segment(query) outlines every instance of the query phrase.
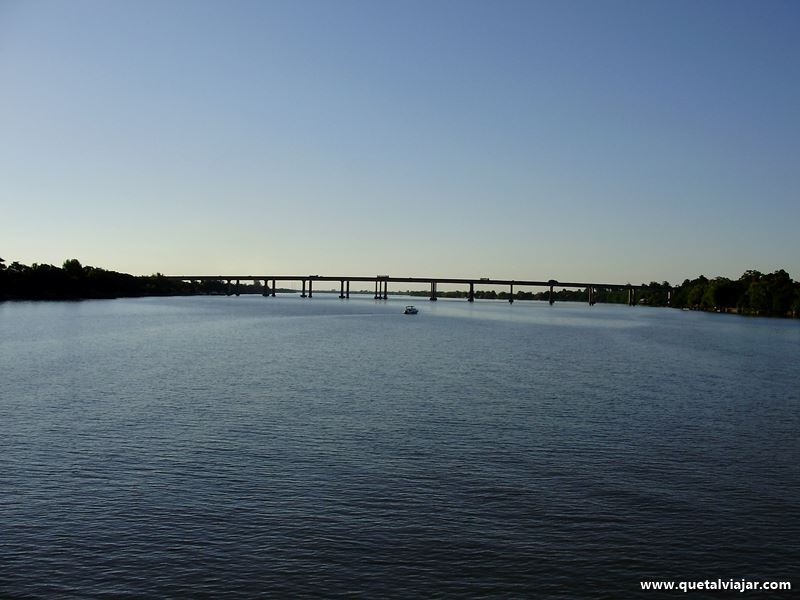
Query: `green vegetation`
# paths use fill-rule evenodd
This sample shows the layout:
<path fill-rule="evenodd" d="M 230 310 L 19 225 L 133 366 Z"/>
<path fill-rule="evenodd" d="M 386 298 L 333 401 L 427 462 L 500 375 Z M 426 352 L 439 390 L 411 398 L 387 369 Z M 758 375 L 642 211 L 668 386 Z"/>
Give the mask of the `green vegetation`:
<path fill-rule="evenodd" d="M 66 260 L 61 267 L 45 264 L 22 265 L 16 261 L 8 265 L 0 258 L 0 300 L 28 299 L 49 300 L 210 294 L 224 294 L 230 291 L 225 281 L 174 281 L 158 273 L 150 276 L 136 276 L 83 265 L 76 259 Z M 800 317 L 800 282 L 794 282 L 786 271 L 779 270 L 767 275 L 749 269 L 737 280 L 720 277 L 709 279 L 703 276 L 685 281 L 677 287 L 668 282 L 644 284 L 637 292 L 636 303 L 652 306 L 668 306 L 698 310 L 756 315 Z M 594 300 L 599 303 L 628 303 L 628 290 L 595 288 Z M 555 301 L 589 302 L 589 290 L 562 289 L 553 293 Z M 549 300 L 549 290 L 517 290 L 512 297 L 516 300 Z M 509 300 L 510 295 L 508 291 L 475 290 L 475 299 Z M 250 284 L 240 283 L 239 293 L 262 293 L 264 287 L 257 283 Z M 467 290 L 437 292 L 439 298 L 467 298 Z M 427 297 L 430 291 L 407 291 L 409 295 Z"/>
<path fill-rule="evenodd" d="M 669 282 L 644 284 L 636 293 L 637 304 L 652 306 L 668 306 L 698 310 L 767 316 L 790 317 L 800 317 L 800 282 L 794 282 L 786 271 L 778 270 L 771 274 L 764 274 L 749 269 L 736 281 L 721 276 L 710 280 L 702 275 L 694 280 L 687 279 L 679 286 L 672 286 Z M 599 303 L 617 303 L 624 304 L 628 302 L 628 289 L 614 289 L 594 288 L 594 300 Z M 554 301 L 589 302 L 589 290 L 562 289 L 553 293 Z M 521 290 L 514 293 L 513 300 L 531 300 L 548 301 L 549 290 L 537 291 Z M 475 299 L 509 299 L 510 292 L 489 290 L 475 290 Z M 450 298 L 465 298 L 469 295 L 465 290 L 437 292 L 437 297 Z M 430 291 L 411 291 L 411 295 L 427 297 Z"/>
<path fill-rule="evenodd" d="M 751 315 L 784 316 L 800 317 L 800 282 L 793 281 L 787 272 L 781 269 L 770 274 L 763 274 L 757 271 L 748 270 L 737 280 L 731 280 L 720 276 L 710 280 L 703 276 L 693 280 L 686 280 L 675 291 L 672 305 L 677 307 L 720 312 L 732 312 Z"/>
<path fill-rule="evenodd" d="M 224 293 L 225 287 L 222 282 L 189 283 L 170 280 L 160 274 L 148 276 L 136 276 L 89 266 L 83 266 L 77 259 L 71 259 L 64 262 L 61 268 L 47 264 L 34 264 L 29 266 L 14 262 L 8 265 L 0 258 L 0 300 L 15 299 L 57 300 L 70 299 L 88 299 L 103 298 Z"/>

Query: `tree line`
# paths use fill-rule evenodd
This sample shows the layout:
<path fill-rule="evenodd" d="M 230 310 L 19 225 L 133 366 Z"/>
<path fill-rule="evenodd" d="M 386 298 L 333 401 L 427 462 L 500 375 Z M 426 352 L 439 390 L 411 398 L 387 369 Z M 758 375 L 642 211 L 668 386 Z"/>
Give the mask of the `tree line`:
<path fill-rule="evenodd" d="M 637 304 L 652 306 L 667 306 L 697 310 L 767 316 L 800 317 L 800 282 L 793 281 L 787 272 L 781 269 L 769 274 L 749 269 L 736 281 L 722 276 L 709 279 L 702 275 L 695 279 L 687 279 L 677 287 L 666 281 L 643 284 L 636 292 Z M 604 288 L 594 288 L 593 298 L 596 302 L 626 304 L 628 300 L 628 289 Z M 555 301 L 589 302 L 589 289 L 562 289 L 552 293 Z M 549 290 L 538 291 L 518 290 L 513 295 L 513 300 L 531 300 L 546 301 L 550 299 Z M 510 292 L 489 290 L 474 290 L 475 299 L 490 299 L 507 300 L 512 297 Z M 464 290 L 437 292 L 437 297 L 450 298 L 467 298 L 469 293 Z M 428 296 L 429 291 L 410 291 L 409 295 Z"/>
<path fill-rule="evenodd" d="M 221 282 L 206 282 L 202 284 L 173 281 L 158 273 L 150 276 L 135 276 L 90 266 L 84 266 L 76 259 L 66 260 L 60 268 L 49 264 L 34 264 L 29 266 L 16 262 L 6 265 L 4 260 L 0 258 L 0 300 L 19 299 L 43 300 L 84 299 L 96 299 L 126 297 L 185 295 L 200 293 L 221 293 L 225 290 Z"/>
<path fill-rule="evenodd" d="M 800 282 L 795 282 L 784 269 L 767 274 L 754 270 L 745 271 L 737 281 L 722 277 L 708 278 L 701 276 L 693 280 L 685 280 L 676 290 L 673 297 L 673 306 L 692 309 L 722 312 L 732 312 L 751 315 L 780 316 L 800 317 Z"/>
<path fill-rule="evenodd" d="M 147 276 L 137 276 L 83 265 L 76 259 L 66 260 L 61 267 L 45 264 L 25 265 L 15 261 L 8 266 L 0 257 L 0 300 L 27 299 L 78 299 L 213 294 L 224 294 L 230 291 L 226 282 L 213 280 L 188 282 L 172 280 L 159 273 Z M 709 279 L 703 275 L 674 287 L 668 282 L 644 284 L 637 292 L 637 303 L 652 306 L 669 306 L 688 309 L 756 315 L 800 317 L 800 282 L 793 281 L 787 272 L 782 269 L 769 274 L 749 269 L 736 281 L 721 276 Z M 628 303 L 628 289 L 613 289 L 595 288 L 594 300 L 599 303 Z M 589 302 L 589 289 L 562 289 L 554 292 L 554 300 L 559 301 Z M 549 300 L 549 291 L 518 290 L 513 295 L 514 300 Z M 508 291 L 476 290 L 474 298 L 508 300 L 511 296 Z M 239 293 L 261 293 L 263 285 L 241 283 Z M 469 294 L 464 290 L 437 292 L 438 297 L 465 298 Z M 429 291 L 408 291 L 413 296 L 428 296 Z"/>

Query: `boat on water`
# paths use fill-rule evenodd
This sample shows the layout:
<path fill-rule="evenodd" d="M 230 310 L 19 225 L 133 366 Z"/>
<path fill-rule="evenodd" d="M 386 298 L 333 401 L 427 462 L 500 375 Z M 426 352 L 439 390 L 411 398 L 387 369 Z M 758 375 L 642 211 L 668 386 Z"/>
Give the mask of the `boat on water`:
<path fill-rule="evenodd" d="M 404 314 L 417 314 L 419 310 L 412 305 L 407 305 L 404 310 Z"/>

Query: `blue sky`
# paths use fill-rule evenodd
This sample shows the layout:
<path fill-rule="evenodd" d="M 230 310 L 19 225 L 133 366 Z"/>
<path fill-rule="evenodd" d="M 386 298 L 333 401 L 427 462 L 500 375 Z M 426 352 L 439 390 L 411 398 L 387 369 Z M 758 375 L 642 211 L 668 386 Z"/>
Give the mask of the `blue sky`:
<path fill-rule="evenodd" d="M 800 5 L 796 2 L 653 2 L 288 1 L 270 2 L 0 0 L 0 255 L 8 261 L 60 264 L 65 258 L 136 274 L 294 273 L 469 276 L 626 282 L 678 281 L 701 274 L 737 277 L 746 269 L 785 269 L 800 280 Z"/>

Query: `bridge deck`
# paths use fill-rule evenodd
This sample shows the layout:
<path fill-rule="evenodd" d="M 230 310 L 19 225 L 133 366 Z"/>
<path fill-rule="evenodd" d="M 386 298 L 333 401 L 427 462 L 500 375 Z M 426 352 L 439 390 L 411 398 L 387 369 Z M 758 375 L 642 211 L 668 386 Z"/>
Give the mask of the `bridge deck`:
<path fill-rule="evenodd" d="M 390 283 L 447 284 L 498 286 L 544 287 L 569 288 L 633 289 L 641 289 L 641 285 L 610 283 L 582 282 L 564 282 L 553 280 L 520 280 L 485 278 L 414 277 L 376 276 L 352 276 L 340 275 L 334 276 L 312 275 L 169 275 L 167 279 L 186 281 L 226 281 L 249 280 L 294 281 L 358 282 L 386 282 Z"/>

